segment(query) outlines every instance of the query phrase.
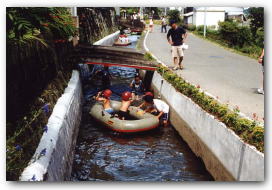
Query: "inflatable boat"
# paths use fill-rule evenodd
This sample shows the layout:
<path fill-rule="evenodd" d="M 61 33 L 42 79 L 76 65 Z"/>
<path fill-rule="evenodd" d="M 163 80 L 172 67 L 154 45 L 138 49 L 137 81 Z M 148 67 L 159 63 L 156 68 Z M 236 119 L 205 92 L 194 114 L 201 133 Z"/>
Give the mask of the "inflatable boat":
<path fill-rule="evenodd" d="M 127 46 L 131 44 L 130 40 L 129 42 L 120 42 L 118 39 L 116 42 L 115 40 L 114 46 Z"/>
<path fill-rule="evenodd" d="M 141 34 L 143 30 L 141 29 L 134 28 L 136 29 L 131 29 L 131 34 L 134 35 L 141 35 Z"/>
<path fill-rule="evenodd" d="M 153 129 L 159 126 L 159 120 L 153 115 L 149 113 L 145 113 L 140 109 L 136 107 L 132 106 L 129 107 L 129 114 L 133 117 L 137 119 L 135 120 L 121 120 L 117 117 L 113 117 L 108 113 L 104 111 L 103 110 L 103 106 L 100 102 L 96 102 L 91 108 L 89 114 L 95 119 L 101 122 L 101 123 L 115 131 L 127 133 L 131 133 L 145 131 Z M 111 107 L 117 112 L 121 106 L 121 102 L 111 100 Z"/>

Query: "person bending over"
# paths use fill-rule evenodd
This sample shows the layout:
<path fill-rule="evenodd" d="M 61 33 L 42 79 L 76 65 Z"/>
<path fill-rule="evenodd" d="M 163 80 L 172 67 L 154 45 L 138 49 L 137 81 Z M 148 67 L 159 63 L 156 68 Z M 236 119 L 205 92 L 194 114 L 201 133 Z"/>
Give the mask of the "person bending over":
<path fill-rule="evenodd" d="M 144 112 L 148 112 L 152 114 L 157 116 L 157 118 L 162 120 L 164 126 L 167 126 L 168 122 L 168 120 L 169 106 L 163 101 L 159 99 L 154 99 L 153 96 L 149 95 L 145 95 L 143 99 L 144 99 L 144 104 L 142 104 L 138 107 L 140 108 L 145 105 L 146 106 L 146 110 L 145 108 Z"/>

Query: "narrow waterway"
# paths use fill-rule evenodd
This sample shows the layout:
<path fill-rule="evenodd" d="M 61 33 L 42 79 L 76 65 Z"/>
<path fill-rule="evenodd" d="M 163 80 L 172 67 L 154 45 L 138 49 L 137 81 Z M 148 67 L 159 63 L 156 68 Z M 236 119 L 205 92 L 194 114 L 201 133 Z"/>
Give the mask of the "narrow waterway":
<path fill-rule="evenodd" d="M 201 160 L 197 158 L 187 145 L 178 134 L 171 125 L 167 127 L 160 127 L 154 130 L 146 132 L 134 134 L 123 134 L 115 132 L 100 124 L 93 120 L 89 114 L 90 107 L 94 100 L 92 97 L 101 89 L 98 82 L 92 82 L 84 84 L 84 97 L 83 114 L 78 137 L 76 147 L 71 178 L 72 181 L 206 181 L 213 180 L 212 176 L 207 172 L 204 165 Z M 128 86 L 137 71 L 131 68 L 111 67 L 109 70 L 113 77 L 112 84 L 110 88 L 113 92 L 112 100 L 120 100 L 120 94 L 124 91 L 129 90 Z M 131 36 L 136 42 L 139 36 Z M 131 48 L 135 47 L 136 43 L 132 43 Z"/>

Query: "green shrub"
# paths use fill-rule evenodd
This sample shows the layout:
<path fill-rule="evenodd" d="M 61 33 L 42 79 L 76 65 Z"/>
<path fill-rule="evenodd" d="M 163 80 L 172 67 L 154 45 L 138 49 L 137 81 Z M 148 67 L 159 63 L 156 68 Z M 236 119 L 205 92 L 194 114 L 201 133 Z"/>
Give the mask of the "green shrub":
<path fill-rule="evenodd" d="M 249 27 L 245 26 L 239 26 L 237 22 L 230 21 L 227 21 L 223 22 L 219 22 L 219 31 L 220 37 L 228 42 L 230 46 L 239 46 L 240 48 L 246 45 L 250 45 L 253 43 L 253 39 L 251 31 Z"/>
<path fill-rule="evenodd" d="M 262 47 L 260 48 L 264 47 L 264 28 L 262 27 L 258 29 L 256 33 L 256 40 L 255 41 L 257 46 Z"/>
<path fill-rule="evenodd" d="M 219 29 L 220 37 L 230 43 L 229 44 L 229 45 L 233 45 L 236 44 L 237 39 L 237 35 L 239 31 L 238 28 L 238 24 L 235 22 L 225 21 L 227 22 L 219 22 Z"/>
<path fill-rule="evenodd" d="M 196 31 L 201 32 L 205 31 L 204 30 L 204 25 L 200 25 L 196 27 Z"/>
<path fill-rule="evenodd" d="M 211 25 L 206 27 L 209 29 L 207 30 L 216 31 L 216 25 Z"/>
<path fill-rule="evenodd" d="M 249 27 L 243 26 L 242 27 L 238 27 L 238 33 L 235 35 L 237 35 L 236 40 L 237 40 L 235 44 L 236 45 L 240 46 L 238 47 L 251 46 L 249 45 L 253 44 L 253 37 Z"/>
<path fill-rule="evenodd" d="M 255 57 L 257 57 L 261 54 L 262 50 L 262 48 L 255 45 L 251 45 L 253 46 L 245 46 L 241 48 L 238 47 L 234 48 L 244 53 L 250 54 L 251 55 Z"/>
<path fill-rule="evenodd" d="M 190 31 L 195 31 L 196 29 L 196 25 L 190 24 L 188 24 L 187 29 Z"/>
<path fill-rule="evenodd" d="M 151 61 L 155 60 L 151 54 L 150 52 L 146 52 L 144 55 L 144 59 L 149 60 L 147 61 Z"/>

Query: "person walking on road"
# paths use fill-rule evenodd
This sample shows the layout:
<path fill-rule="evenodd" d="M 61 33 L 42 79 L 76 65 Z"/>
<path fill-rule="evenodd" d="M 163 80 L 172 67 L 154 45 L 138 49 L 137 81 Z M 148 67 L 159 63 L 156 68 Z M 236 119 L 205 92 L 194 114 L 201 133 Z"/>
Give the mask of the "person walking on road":
<path fill-rule="evenodd" d="M 163 29 L 164 29 L 166 34 L 167 31 L 166 26 L 167 26 L 165 17 L 163 16 L 162 15 L 161 28 L 161 33 L 163 33 Z"/>
<path fill-rule="evenodd" d="M 167 35 L 167 39 L 169 43 L 172 47 L 172 55 L 174 64 L 174 68 L 172 69 L 177 70 L 179 67 L 179 69 L 183 69 L 182 61 L 184 56 L 182 45 L 187 37 L 187 35 L 186 31 L 182 27 L 178 27 L 176 23 L 176 21 L 172 20 L 171 19 L 169 24 L 171 27 L 168 32 Z M 171 40 L 170 38 L 171 36 Z"/>
<path fill-rule="evenodd" d="M 259 94 L 263 94 L 264 96 L 264 48 L 263 48 L 261 56 L 259 57 L 258 61 L 262 66 L 262 88 L 257 89 L 257 91 Z"/>
<path fill-rule="evenodd" d="M 149 26 L 150 32 L 153 32 L 153 19 L 151 18 L 149 22 Z"/>

